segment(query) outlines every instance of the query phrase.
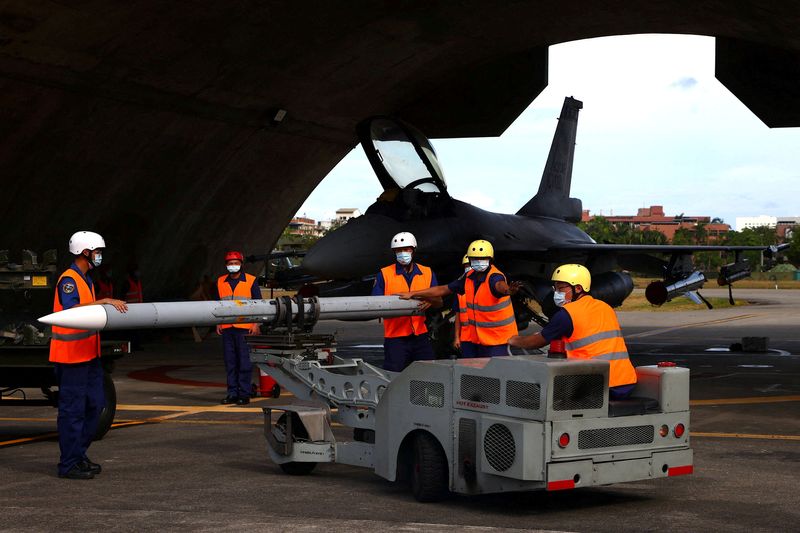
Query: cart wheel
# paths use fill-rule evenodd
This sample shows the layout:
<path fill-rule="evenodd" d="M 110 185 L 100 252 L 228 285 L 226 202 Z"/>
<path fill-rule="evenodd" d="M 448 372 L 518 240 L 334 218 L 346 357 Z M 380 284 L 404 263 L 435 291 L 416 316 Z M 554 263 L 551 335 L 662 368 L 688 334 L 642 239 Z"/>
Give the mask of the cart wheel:
<path fill-rule="evenodd" d="M 105 400 L 105 404 L 99 416 L 96 432 L 93 440 L 101 440 L 109 430 L 113 422 L 115 416 L 117 400 L 115 387 L 112 376 L 109 372 L 103 372 L 103 384 Z"/>
<path fill-rule="evenodd" d="M 433 502 L 441 500 L 448 493 L 448 471 L 447 458 L 437 440 L 431 435 L 427 433 L 420 433 L 415 438 L 413 446 L 413 458 L 411 466 L 411 483 L 412 491 L 416 499 L 421 502 Z"/>
<path fill-rule="evenodd" d="M 305 428 L 300 421 L 298 417 L 295 416 L 292 421 L 292 431 L 293 435 L 290 437 L 286 435 L 286 419 L 287 413 L 283 413 L 277 420 L 273 429 L 273 434 L 278 442 L 285 442 L 286 437 L 291 438 L 295 441 L 300 440 L 307 440 L 309 436 Z M 318 463 L 312 462 L 289 462 L 279 464 L 282 471 L 290 475 L 306 475 L 311 473 L 315 468 Z"/>
<path fill-rule="evenodd" d="M 279 385 L 276 383 L 273 387 L 271 391 L 271 394 L 272 398 L 279 398 L 281 393 L 281 389 Z"/>

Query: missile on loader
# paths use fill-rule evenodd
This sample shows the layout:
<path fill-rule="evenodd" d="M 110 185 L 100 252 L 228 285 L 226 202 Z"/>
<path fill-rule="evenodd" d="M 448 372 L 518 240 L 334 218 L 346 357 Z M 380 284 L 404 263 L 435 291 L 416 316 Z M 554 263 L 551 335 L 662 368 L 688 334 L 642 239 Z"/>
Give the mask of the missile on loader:
<path fill-rule="evenodd" d="M 208 326 L 241 323 L 264 323 L 271 327 L 292 327 L 300 329 L 308 329 L 319 320 L 364 320 L 425 314 L 418 308 L 419 302 L 414 300 L 402 300 L 395 296 L 364 296 L 359 297 L 303 298 L 286 297 L 258 300 L 161 302 L 128 304 L 128 311 L 124 313 L 107 304 L 82 306 L 50 314 L 38 319 L 41 323 L 69 328 L 91 330 L 113 330 Z"/>

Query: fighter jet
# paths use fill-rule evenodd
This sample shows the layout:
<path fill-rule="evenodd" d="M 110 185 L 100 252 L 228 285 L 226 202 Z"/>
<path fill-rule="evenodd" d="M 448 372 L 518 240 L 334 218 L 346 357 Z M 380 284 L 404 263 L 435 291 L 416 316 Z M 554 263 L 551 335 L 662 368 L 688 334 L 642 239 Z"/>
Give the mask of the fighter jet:
<path fill-rule="evenodd" d="M 444 173 L 431 143 L 420 131 L 399 119 L 383 116 L 371 117 L 356 127 L 360 142 L 384 190 L 363 216 L 353 219 L 320 240 L 309 249 L 302 264 L 303 271 L 320 279 L 341 281 L 329 295 L 337 295 L 368 290 L 375 273 L 394 259 L 388 244 L 392 235 L 401 231 L 411 231 L 418 240 L 417 260 L 433 268 L 442 283 L 451 280 L 462 274 L 460 263 L 468 243 L 476 239 L 486 239 L 494 245 L 496 263 L 511 279 L 523 281 L 525 289 L 515 299 L 518 322 L 533 319 L 543 324 L 546 318 L 529 311 L 523 301 L 527 298 L 538 302 L 546 316 L 555 312 L 549 278 L 556 265 L 574 262 L 586 265 L 593 274 L 592 294 L 614 306 L 619 306 L 634 288 L 630 276 L 619 269 L 655 273 L 664 279 L 647 289 L 653 303 L 660 304 L 680 294 L 688 294 L 699 301 L 696 291 L 705 281 L 704 275 L 693 270 L 690 256 L 693 252 L 720 250 L 738 252 L 761 247 L 637 245 L 599 244 L 575 225 L 582 217 L 582 200 L 569 197 L 579 110 L 584 104 L 568 96 L 564 102 L 538 192 L 513 215 L 490 212 L 451 197 L 448 193 Z M 729 284 L 750 274 L 749 264 L 737 256 L 737 260 L 722 270 L 720 284 Z M 491 179 L 487 176 L 487 190 L 491 190 Z"/>

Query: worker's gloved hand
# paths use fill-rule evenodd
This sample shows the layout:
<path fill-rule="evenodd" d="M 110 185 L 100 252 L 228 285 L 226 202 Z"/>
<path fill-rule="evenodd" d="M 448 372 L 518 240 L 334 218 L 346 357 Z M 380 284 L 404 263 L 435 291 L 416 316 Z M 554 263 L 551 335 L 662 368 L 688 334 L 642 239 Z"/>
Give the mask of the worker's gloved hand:
<path fill-rule="evenodd" d="M 508 286 L 508 293 L 509 295 L 513 295 L 517 293 L 523 286 L 523 283 L 519 281 L 512 281 Z"/>
<path fill-rule="evenodd" d="M 419 310 L 424 311 L 431 307 L 432 305 L 430 301 L 426 300 L 420 300 L 418 307 Z"/>

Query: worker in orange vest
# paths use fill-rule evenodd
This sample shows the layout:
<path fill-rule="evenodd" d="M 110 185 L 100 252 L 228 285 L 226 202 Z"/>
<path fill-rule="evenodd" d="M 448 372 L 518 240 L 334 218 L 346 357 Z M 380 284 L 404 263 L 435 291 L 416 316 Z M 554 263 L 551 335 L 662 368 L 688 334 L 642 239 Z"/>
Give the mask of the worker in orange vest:
<path fill-rule="evenodd" d="M 589 293 L 591 285 L 591 274 L 586 267 L 576 264 L 565 264 L 556 268 L 551 278 L 554 283 L 554 303 L 560 308 L 541 332 L 532 335 L 512 337 L 508 342 L 513 346 L 525 348 L 541 348 L 553 340 L 564 339 L 567 358 L 609 360 L 609 397 L 613 400 L 624 399 L 630 395 L 637 381 L 636 372 L 630 361 L 629 356 L 615 312 L 607 303 L 593 298 Z"/>
<path fill-rule="evenodd" d="M 459 353 L 461 349 L 461 330 L 460 309 L 466 308 L 466 300 L 464 294 L 456 294 L 456 297 L 453 302 L 453 309 L 455 314 L 454 325 L 454 331 L 453 346 Z M 465 254 L 462 260 L 462 267 L 464 270 L 464 275 L 467 275 L 471 269 L 469 257 Z"/>
<path fill-rule="evenodd" d="M 403 293 L 412 290 L 426 289 L 437 283 L 436 276 L 430 268 L 415 262 L 414 257 L 417 247 L 416 237 L 408 232 L 400 232 L 393 237 L 390 244 L 395 256 L 395 262 L 385 267 L 378 272 L 371 294 L 375 296 Z M 421 316 L 388 318 L 384 319 L 384 369 L 397 372 L 402 371 L 414 361 L 436 359 L 430 341 L 424 315 Z M 441 307 L 441 298 L 422 303 L 422 309 L 432 306 Z"/>
<path fill-rule="evenodd" d="M 222 336 L 223 350 L 227 379 L 227 394 L 221 403 L 230 404 L 244 405 L 249 403 L 252 390 L 252 364 L 249 357 L 249 348 L 246 341 L 245 336 L 249 334 L 258 334 L 260 330 L 259 325 L 254 323 L 237 323 L 217 325 L 217 333 Z M 243 253 L 231 250 L 225 254 L 225 263 L 228 274 L 219 277 L 217 281 L 217 292 L 220 300 L 240 300 L 261 299 L 261 292 L 254 276 L 241 271 L 244 259 Z"/>
<path fill-rule="evenodd" d="M 140 271 L 136 265 L 131 265 L 128 270 L 128 275 L 125 284 L 124 296 L 127 303 L 144 303 Z"/>
<path fill-rule="evenodd" d="M 54 365 L 59 388 L 57 425 L 60 451 L 60 459 L 57 471 L 59 477 L 71 479 L 91 479 L 102 470 L 100 465 L 89 460 L 87 451 L 95 435 L 100 414 L 105 404 L 103 381 L 103 370 L 100 359 L 100 344 L 98 332 L 93 331 L 53 326 L 49 359 Z M 120 312 L 128 311 L 125 302 L 110 298 L 96 299 L 93 282 L 88 275 L 89 271 L 101 265 L 105 242 L 99 234 L 87 231 L 78 231 L 69 240 L 69 252 L 74 255 L 74 262 L 58 279 L 53 306 L 54 312 L 77 307 L 100 304 L 111 304 Z"/>
<path fill-rule="evenodd" d="M 105 265 L 102 265 L 94 271 L 98 274 L 95 279 L 97 283 L 96 292 L 97 299 L 109 298 L 113 298 L 114 294 L 114 288 L 111 269 Z"/>
<path fill-rule="evenodd" d="M 403 293 L 399 296 L 404 299 L 412 298 L 426 300 L 430 298 L 455 294 L 463 296 L 460 300 L 465 306 L 459 305 L 460 345 L 463 357 L 487 357 L 508 355 L 508 339 L 517 334 L 517 330 L 512 303 L 509 297 L 518 291 L 521 284 L 517 282 L 508 283 L 504 274 L 493 264 L 494 256 L 493 246 L 487 240 L 476 240 L 469 245 L 467 255 L 470 262 L 470 271 L 448 285 L 437 286 L 426 290 Z"/>

